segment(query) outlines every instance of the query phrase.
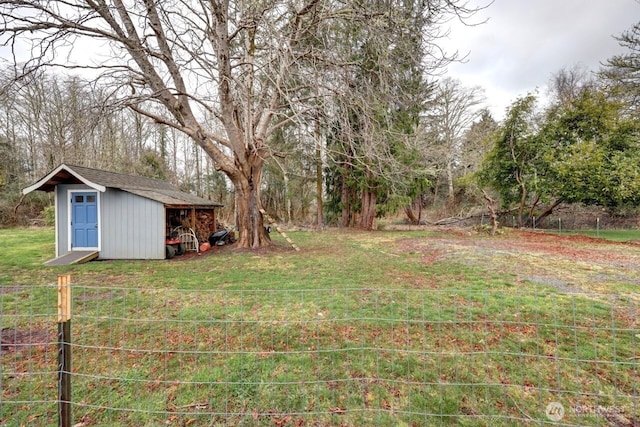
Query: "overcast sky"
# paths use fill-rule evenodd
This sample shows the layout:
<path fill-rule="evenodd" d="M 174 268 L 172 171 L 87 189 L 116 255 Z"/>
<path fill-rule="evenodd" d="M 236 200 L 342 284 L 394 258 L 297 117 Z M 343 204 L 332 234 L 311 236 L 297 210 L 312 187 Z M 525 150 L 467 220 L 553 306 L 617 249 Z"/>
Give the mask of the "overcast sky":
<path fill-rule="evenodd" d="M 470 22 L 481 22 L 487 19 L 486 24 L 470 27 L 454 22 L 445 47 L 450 51 L 458 50 L 461 55 L 468 54 L 467 63 L 455 63 L 449 66 L 447 75 L 461 80 L 464 86 L 479 86 L 484 88 L 488 106 L 496 119 L 502 119 L 506 108 L 518 97 L 538 88 L 540 95 L 544 95 L 545 89 L 552 75 L 561 69 L 581 65 L 592 71 L 598 70 L 601 63 L 613 55 L 625 51 L 613 37 L 619 35 L 640 20 L 640 3 L 636 0 L 495 0 L 492 4 L 475 16 Z M 470 0 L 470 5 L 487 4 L 490 0 Z"/>

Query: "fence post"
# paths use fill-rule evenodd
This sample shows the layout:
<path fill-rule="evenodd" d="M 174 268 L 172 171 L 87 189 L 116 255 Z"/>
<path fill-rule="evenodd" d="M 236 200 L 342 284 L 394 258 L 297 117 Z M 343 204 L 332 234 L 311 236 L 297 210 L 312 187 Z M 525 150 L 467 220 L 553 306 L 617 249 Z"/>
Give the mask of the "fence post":
<path fill-rule="evenodd" d="M 71 348 L 70 344 L 71 340 L 71 279 L 70 275 L 58 275 L 58 282 L 58 368 L 58 401 L 59 421 L 58 425 L 61 427 L 71 427 Z"/>

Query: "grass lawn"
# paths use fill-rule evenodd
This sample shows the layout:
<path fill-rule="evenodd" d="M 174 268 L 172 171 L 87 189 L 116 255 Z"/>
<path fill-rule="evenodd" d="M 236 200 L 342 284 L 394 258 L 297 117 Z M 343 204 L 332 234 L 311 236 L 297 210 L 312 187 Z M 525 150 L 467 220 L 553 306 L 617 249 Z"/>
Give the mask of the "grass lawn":
<path fill-rule="evenodd" d="M 43 267 L 42 262 L 53 257 L 53 231 L 48 229 L 0 229 L 0 308 L 2 335 L 0 366 L 0 425 L 56 425 L 56 281 L 57 274 L 71 274 L 73 286 L 73 422 L 86 426 L 347 425 L 415 426 L 430 425 L 552 425 L 555 416 L 568 425 L 635 425 L 640 422 L 640 312 L 640 245 L 575 241 L 532 234 L 525 239 L 515 231 L 495 237 L 457 230 L 388 231 L 380 232 L 337 231 L 288 233 L 302 250 L 295 253 L 279 235 L 273 235 L 274 247 L 254 252 L 223 246 L 205 254 L 166 261 L 100 261 L 72 267 Z"/>

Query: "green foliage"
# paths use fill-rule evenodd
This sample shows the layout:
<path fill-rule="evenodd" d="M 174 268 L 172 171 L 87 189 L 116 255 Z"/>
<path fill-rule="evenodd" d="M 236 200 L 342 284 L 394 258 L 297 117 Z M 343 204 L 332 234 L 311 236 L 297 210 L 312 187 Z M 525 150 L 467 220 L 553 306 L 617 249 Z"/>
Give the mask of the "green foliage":
<path fill-rule="evenodd" d="M 539 123 L 533 119 L 534 99 L 530 97 L 516 101 L 510 110 L 504 123 L 493 139 L 493 147 L 486 158 L 478 175 L 480 184 L 490 186 L 500 194 L 503 206 L 507 208 L 519 202 L 522 213 L 527 206 L 531 212 L 534 205 L 540 201 L 553 204 L 559 201 L 603 206 L 612 210 L 640 204 L 640 168 L 637 163 L 640 158 L 640 125 L 626 117 L 624 105 L 609 98 L 605 92 L 596 88 L 586 87 L 568 102 L 552 106 Z"/>
<path fill-rule="evenodd" d="M 54 226 L 55 224 L 55 206 L 47 206 L 43 211 L 44 221 L 45 219 L 45 225 L 50 226 Z"/>
<path fill-rule="evenodd" d="M 605 67 L 601 72 L 601 76 L 607 81 L 618 87 L 617 95 L 625 99 L 630 100 L 630 105 L 637 105 L 638 100 L 640 100 L 640 23 L 636 23 L 633 27 L 620 35 L 617 39 L 620 45 L 628 50 L 626 52 L 616 55 L 608 59 Z"/>
<path fill-rule="evenodd" d="M 352 27 L 345 29 L 345 41 L 350 47 L 353 66 L 345 80 L 350 89 L 343 99 L 338 99 L 339 107 L 337 117 L 328 133 L 327 148 L 330 154 L 325 174 L 327 199 L 325 206 L 327 220 L 349 217 L 349 223 L 344 225 L 353 225 L 356 217 L 369 217 L 373 213 L 378 216 L 396 211 L 410 202 L 426 185 L 429 175 L 420 163 L 420 154 L 412 142 L 430 88 L 425 79 L 424 66 L 421 62 L 423 50 L 420 29 L 426 26 L 424 4 L 406 4 L 402 7 L 390 8 L 384 3 L 370 5 L 382 18 L 361 22 L 354 22 Z M 375 206 L 371 206 L 371 200 L 375 200 Z"/>
<path fill-rule="evenodd" d="M 615 153 L 610 160 L 611 166 L 611 172 L 610 179 L 616 199 L 616 206 L 621 207 L 627 205 L 640 206 L 640 150 L 635 150 L 630 153 Z"/>
<path fill-rule="evenodd" d="M 550 196 L 562 199 L 567 202 L 599 205 L 614 209 L 629 204 L 637 205 L 640 201 L 640 196 L 634 190 L 640 186 L 637 164 L 640 146 L 640 128 L 637 123 L 625 117 L 623 113 L 623 105 L 608 98 L 604 92 L 595 90 L 585 90 L 567 106 L 550 110 L 539 136 L 545 149 L 543 157 L 545 169 L 544 191 Z"/>
<path fill-rule="evenodd" d="M 510 108 L 504 123 L 491 137 L 492 147 L 485 159 L 477 175 L 481 185 L 493 187 L 501 197 L 503 207 L 507 208 L 515 203 L 520 203 L 527 197 L 529 192 L 537 183 L 538 169 L 537 171 L 539 150 L 538 141 L 535 137 L 535 130 L 533 117 L 536 104 L 536 98 L 533 94 L 517 100 Z"/>
<path fill-rule="evenodd" d="M 26 162 L 22 155 L 22 151 L 18 146 L 15 141 L 2 135 L 2 124 L 0 124 L 0 226 L 12 225 L 25 223 L 27 218 L 35 216 L 43 205 L 38 203 L 40 201 L 35 199 L 35 209 L 31 209 L 32 205 L 31 200 L 27 200 L 22 211 L 16 212 L 15 208 L 19 203 L 22 195 L 21 190 L 25 186 L 24 177 L 26 173 Z M 2 98 L 0 95 L 0 111 L 2 108 Z"/>
<path fill-rule="evenodd" d="M 609 187 L 608 182 L 608 177 L 604 168 L 605 152 L 602 147 L 591 141 L 581 141 L 567 147 L 562 153 L 553 152 L 558 158 L 552 159 L 555 174 L 557 178 L 552 183 L 557 193 L 563 197 L 566 202 L 571 203 L 602 204 L 606 195 L 606 191 Z"/>

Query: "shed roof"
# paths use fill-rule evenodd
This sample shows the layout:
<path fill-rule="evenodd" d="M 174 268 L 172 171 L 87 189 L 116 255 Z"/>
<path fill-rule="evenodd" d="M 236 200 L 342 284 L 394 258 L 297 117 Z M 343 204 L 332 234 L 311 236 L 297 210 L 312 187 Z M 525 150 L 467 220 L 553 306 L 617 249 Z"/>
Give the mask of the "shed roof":
<path fill-rule="evenodd" d="M 168 182 L 134 175 L 130 175 L 72 165 L 61 164 L 37 182 L 23 190 L 23 194 L 27 194 L 33 191 L 39 190 L 48 192 L 53 191 L 58 184 L 84 184 L 98 191 L 103 192 L 108 188 L 115 188 L 162 203 L 167 206 L 221 207 L 221 204 L 181 191 L 176 187 Z"/>

